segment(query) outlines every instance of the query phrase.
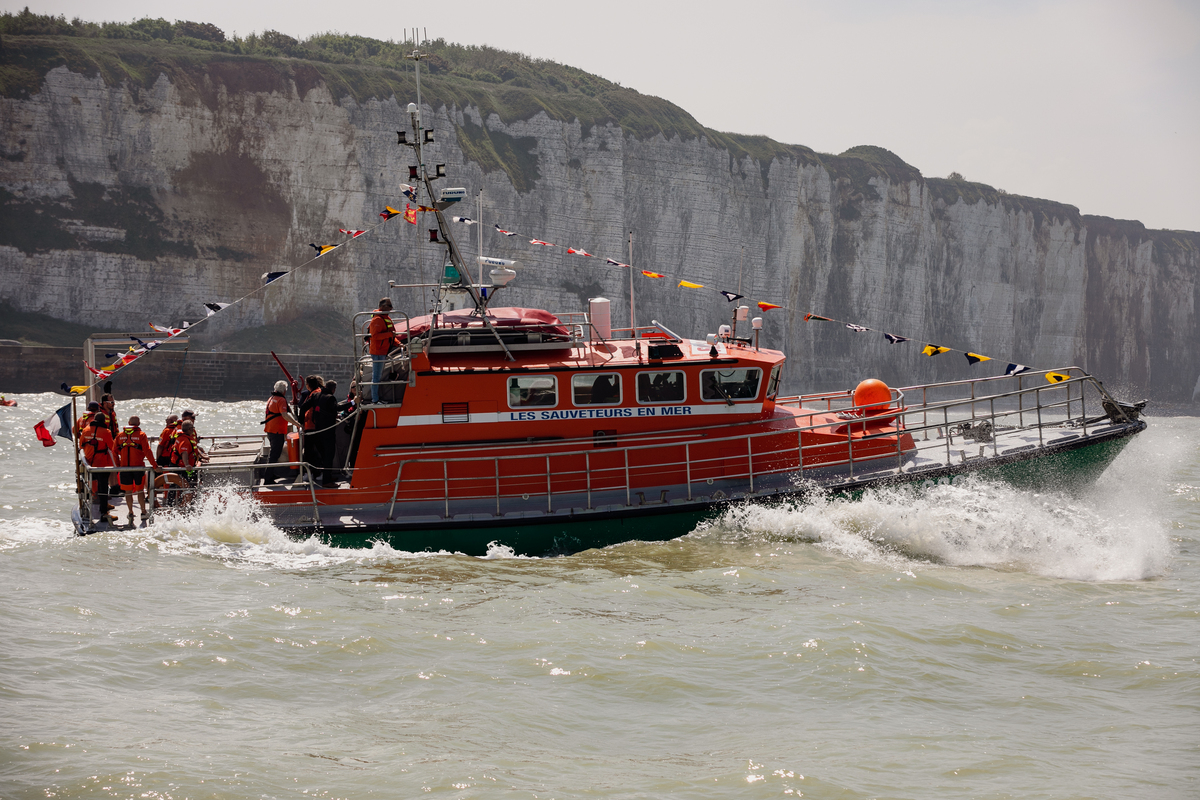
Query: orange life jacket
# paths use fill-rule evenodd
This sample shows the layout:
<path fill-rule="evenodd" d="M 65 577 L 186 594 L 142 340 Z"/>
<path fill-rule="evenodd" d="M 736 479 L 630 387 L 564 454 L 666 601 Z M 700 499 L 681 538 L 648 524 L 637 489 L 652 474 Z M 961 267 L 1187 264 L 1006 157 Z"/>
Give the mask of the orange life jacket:
<path fill-rule="evenodd" d="M 139 467 L 149 461 L 149 443 L 147 438 L 138 426 L 124 428 L 115 439 L 115 445 L 117 452 L 117 466 L 126 467 Z"/>
<path fill-rule="evenodd" d="M 199 435 L 194 429 L 190 435 L 184 433 L 181 428 L 176 428 L 171 438 L 171 442 L 169 452 L 170 463 L 174 466 L 183 466 L 180 451 L 180 443 L 186 441 L 191 445 L 187 448 L 192 456 L 192 462 L 191 466 L 195 466 L 198 461 L 199 441 Z"/>
<path fill-rule="evenodd" d="M 160 435 L 156 449 L 156 458 L 161 459 L 169 457 L 170 447 L 172 443 L 172 439 L 174 432 L 179 428 L 179 422 L 165 426 Z"/>
<path fill-rule="evenodd" d="M 307 432 L 316 430 L 315 415 L 319 395 L 323 393 L 322 389 L 318 388 L 311 391 L 305 402 L 313 401 L 313 404 L 304 412 L 303 421 L 303 429 Z"/>
<path fill-rule="evenodd" d="M 369 354 L 374 355 L 386 355 L 392 348 L 397 340 L 395 336 L 395 326 L 388 313 L 377 309 L 373 313 L 369 328 L 368 338 L 369 342 Z"/>
<path fill-rule="evenodd" d="M 265 433 L 287 433 L 287 420 L 284 414 L 288 408 L 286 399 L 281 394 L 273 393 L 268 401 L 266 409 L 266 416 L 263 422 Z"/>
<path fill-rule="evenodd" d="M 85 458 L 90 466 L 97 467 L 106 467 L 115 466 L 112 459 L 112 439 L 111 434 L 101 420 L 93 420 L 82 430 L 80 439 Z"/>

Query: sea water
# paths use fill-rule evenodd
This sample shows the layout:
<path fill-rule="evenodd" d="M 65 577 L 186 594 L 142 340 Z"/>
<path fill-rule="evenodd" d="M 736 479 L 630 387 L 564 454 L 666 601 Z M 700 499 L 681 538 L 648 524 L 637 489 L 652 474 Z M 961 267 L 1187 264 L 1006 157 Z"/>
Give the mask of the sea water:
<path fill-rule="evenodd" d="M 1155 417 L 1090 491 L 1079 494 L 1022 491 L 983 481 L 779 506 L 741 505 L 674 542 L 626 544 L 565 557 L 520 558 L 498 545 L 485 557 L 396 551 L 384 544 L 350 551 L 284 537 L 242 496 L 216 491 L 191 514 L 161 517 L 148 529 L 74 537 L 69 521 L 74 482 L 69 442 L 43 449 L 31 429 L 64 401 L 54 395 L 25 395 L 0 418 L 0 798 L 352 798 L 445 797 L 1188 798 L 1200 796 L 1200 568 L 1200 419 Z M 256 430 L 263 404 L 149 400 L 120 403 L 120 415 L 139 413 L 152 436 L 169 410 L 193 407 L 202 435 Z"/>

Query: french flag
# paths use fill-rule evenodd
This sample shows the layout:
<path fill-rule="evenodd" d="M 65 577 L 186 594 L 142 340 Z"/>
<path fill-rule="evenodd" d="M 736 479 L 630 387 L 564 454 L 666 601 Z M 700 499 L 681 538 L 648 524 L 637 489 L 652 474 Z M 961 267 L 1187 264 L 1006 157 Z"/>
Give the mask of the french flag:
<path fill-rule="evenodd" d="M 40 421 L 33 427 L 38 439 L 44 446 L 49 447 L 55 444 L 54 435 L 60 436 L 71 440 L 70 403 L 60 408 L 44 421 Z"/>

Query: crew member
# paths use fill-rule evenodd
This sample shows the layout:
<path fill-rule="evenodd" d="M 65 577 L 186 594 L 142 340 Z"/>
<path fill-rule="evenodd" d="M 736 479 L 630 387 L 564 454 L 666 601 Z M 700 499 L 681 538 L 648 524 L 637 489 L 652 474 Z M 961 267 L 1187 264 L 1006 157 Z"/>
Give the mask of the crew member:
<path fill-rule="evenodd" d="M 358 396 L 357 385 L 355 381 L 351 379 L 349 390 L 345 400 L 338 403 L 337 407 L 340 418 L 344 418 L 353 414 L 357 407 L 359 401 Z"/>
<path fill-rule="evenodd" d="M 190 409 L 185 409 L 181 414 L 180 426 L 181 430 L 183 422 L 190 422 L 192 426 L 191 433 L 189 434 L 193 447 L 193 451 L 198 464 L 207 463 L 210 459 L 206 451 L 199 445 L 200 437 L 199 432 L 195 429 L 196 421 L 196 413 Z"/>
<path fill-rule="evenodd" d="M 129 517 L 129 525 L 133 523 L 133 494 L 137 493 L 140 507 L 141 525 L 145 527 L 147 514 L 146 505 L 146 473 L 139 469 L 145 466 L 157 467 L 152 457 L 150 444 L 146 435 L 140 428 L 140 418 L 132 415 L 128 421 L 128 426 L 119 433 L 115 440 L 115 448 L 117 456 L 117 466 L 135 469 L 119 473 L 119 486 L 125 493 Z"/>
<path fill-rule="evenodd" d="M 73 437 L 78 441 L 80 437 L 82 429 L 88 425 L 96 415 L 102 413 L 98 402 L 92 400 L 88 405 L 84 413 L 77 418 L 73 426 Z"/>
<path fill-rule="evenodd" d="M 188 418 L 180 422 L 179 430 L 175 434 L 172 448 L 174 465 L 184 470 L 183 477 L 188 487 L 193 488 L 198 484 L 198 476 L 194 469 L 200 462 L 198 448 L 194 442 L 195 432 L 193 424 Z M 180 503 L 191 499 L 191 493 L 180 499 Z"/>
<path fill-rule="evenodd" d="M 373 312 L 368 331 L 369 352 L 372 359 L 372 378 L 371 395 L 373 403 L 379 403 L 379 384 L 382 379 L 387 354 L 399 343 L 396 337 L 394 324 L 389 315 L 393 307 L 391 299 L 385 297 L 380 300 L 378 308 Z"/>
<path fill-rule="evenodd" d="M 333 469 L 337 445 L 336 431 L 338 423 L 337 383 L 331 380 L 325 382 L 320 396 L 315 405 L 313 416 L 317 431 L 314 437 L 318 443 L 319 455 L 319 464 L 322 472 L 321 483 L 326 488 L 335 488 L 337 484 Z"/>
<path fill-rule="evenodd" d="M 279 461 L 285 444 L 289 423 L 299 426 L 296 418 L 290 413 L 285 395 L 289 385 L 281 379 L 275 383 L 273 391 L 267 402 L 264 428 L 269 444 L 268 464 L 274 464 Z M 274 467 L 269 467 L 261 473 L 264 485 L 271 485 L 278 479 Z"/>
<path fill-rule="evenodd" d="M 160 467 L 166 467 L 171 465 L 171 458 L 170 449 L 173 443 L 173 436 L 179 425 L 179 420 L 178 416 L 174 414 L 170 414 L 166 419 L 164 429 L 160 435 L 156 449 L 156 461 Z"/>
<path fill-rule="evenodd" d="M 114 441 L 102 415 L 96 413 L 80 431 L 80 443 L 84 458 L 90 468 L 114 467 Z M 107 522 L 109 513 L 113 508 L 109 501 L 110 495 L 110 484 L 115 476 L 111 473 L 99 473 L 94 477 L 92 491 L 95 505 L 98 509 L 97 517 L 103 522 Z"/>
<path fill-rule="evenodd" d="M 308 464 L 312 473 L 313 483 L 317 483 L 316 474 L 321 467 L 323 459 L 322 448 L 322 437 L 318 435 L 318 431 L 322 426 L 318 425 L 318 407 L 323 398 L 324 379 L 317 374 L 306 377 L 306 390 L 299 411 L 302 422 L 301 449 L 301 460 Z"/>
<path fill-rule="evenodd" d="M 119 432 L 119 429 L 115 411 L 115 400 L 112 394 L 106 393 L 101 396 L 100 405 L 101 409 L 105 416 L 107 425 L 114 439 Z"/>

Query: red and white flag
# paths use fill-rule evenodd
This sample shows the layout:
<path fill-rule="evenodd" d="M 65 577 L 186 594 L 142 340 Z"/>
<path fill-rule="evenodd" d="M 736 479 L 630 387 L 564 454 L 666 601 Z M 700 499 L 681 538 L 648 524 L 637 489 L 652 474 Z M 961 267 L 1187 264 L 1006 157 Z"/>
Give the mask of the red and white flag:
<path fill-rule="evenodd" d="M 339 229 L 339 232 L 350 236 L 354 238 L 363 234 L 366 232 L 365 230 Z"/>
<path fill-rule="evenodd" d="M 582 249 L 568 247 L 568 254 L 576 254 L 588 257 L 595 257 L 591 254 Z"/>
<path fill-rule="evenodd" d="M 83 362 L 86 369 L 94 375 L 107 378 L 115 371 L 115 367 L 111 366 L 105 367 L 99 369 L 93 368 L 85 359 Z"/>
<path fill-rule="evenodd" d="M 631 265 L 619 262 L 611 258 L 606 258 L 606 262 L 607 264 L 623 268 L 631 268 Z"/>
<path fill-rule="evenodd" d="M 181 325 L 179 328 L 171 328 L 167 326 L 157 325 L 153 323 L 148 323 L 151 329 L 161 333 L 166 333 L 170 337 L 183 333 L 191 324 L 185 321 Z"/>
<path fill-rule="evenodd" d="M 529 244 L 551 247 L 557 246 L 548 242 L 536 239 L 531 239 Z"/>
<path fill-rule="evenodd" d="M 46 447 L 53 446 L 55 442 L 54 437 L 59 436 L 71 440 L 70 403 L 59 408 L 56 412 L 46 419 L 37 423 L 34 427 L 38 440 Z"/>

